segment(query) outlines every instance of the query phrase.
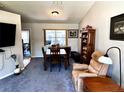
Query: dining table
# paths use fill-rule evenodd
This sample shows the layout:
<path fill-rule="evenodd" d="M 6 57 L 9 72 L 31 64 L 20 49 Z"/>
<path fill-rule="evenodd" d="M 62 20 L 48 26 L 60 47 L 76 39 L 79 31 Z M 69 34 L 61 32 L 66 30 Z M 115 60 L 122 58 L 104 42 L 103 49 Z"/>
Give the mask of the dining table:
<path fill-rule="evenodd" d="M 66 55 L 66 53 L 65 49 L 60 49 L 60 55 Z M 50 49 L 47 49 L 46 54 L 46 55 L 50 55 L 50 51 L 51 53 Z"/>
<path fill-rule="evenodd" d="M 63 58 L 64 61 L 64 66 L 66 70 L 68 66 L 68 58 L 67 58 L 67 53 L 66 52 L 65 49 L 62 48 L 60 48 L 60 55 L 61 55 L 61 57 Z M 47 70 L 47 62 L 46 61 L 47 61 L 47 58 L 49 58 L 48 60 L 49 60 L 48 62 L 50 61 L 50 55 L 51 55 L 51 51 L 50 51 L 50 48 L 49 48 L 46 50 L 45 65 L 44 65 L 45 67 L 44 68 Z M 62 56 L 63 56 L 63 57 Z M 63 57 L 64 57 L 64 58 Z"/>

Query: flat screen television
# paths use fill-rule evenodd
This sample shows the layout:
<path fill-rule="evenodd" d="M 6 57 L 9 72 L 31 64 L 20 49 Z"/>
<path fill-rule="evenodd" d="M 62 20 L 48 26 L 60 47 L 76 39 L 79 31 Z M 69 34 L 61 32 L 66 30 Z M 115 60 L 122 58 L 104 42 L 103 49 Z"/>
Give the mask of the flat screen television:
<path fill-rule="evenodd" d="M 15 24 L 1 23 L 0 24 L 0 47 L 4 47 L 13 46 L 15 45 L 15 39 L 16 29 L 16 25 Z"/>

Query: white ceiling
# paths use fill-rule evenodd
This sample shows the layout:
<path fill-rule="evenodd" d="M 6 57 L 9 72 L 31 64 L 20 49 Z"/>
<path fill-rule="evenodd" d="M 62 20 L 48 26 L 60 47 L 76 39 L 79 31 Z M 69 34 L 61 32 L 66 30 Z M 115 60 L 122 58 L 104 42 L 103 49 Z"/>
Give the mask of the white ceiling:
<path fill-rule="evenodd" d="M 4 10 L 10 11 L 16 13 L 21 14 L 22 18 L 22 22 L 35 22 L 52 23 L 79 23 L 88 11 L 92 6 L 94 2 L 92 1 L 64 1 L 60 2 L 59 0 L 59 2 L 55 1 L 1 1 L 0 4 L 1 4 L 1 8 Z M 52 16 L 51 12 L 54 10 L 56 10 L 60 12 L 60 13 L 57 17 L 53 16 Z"/>

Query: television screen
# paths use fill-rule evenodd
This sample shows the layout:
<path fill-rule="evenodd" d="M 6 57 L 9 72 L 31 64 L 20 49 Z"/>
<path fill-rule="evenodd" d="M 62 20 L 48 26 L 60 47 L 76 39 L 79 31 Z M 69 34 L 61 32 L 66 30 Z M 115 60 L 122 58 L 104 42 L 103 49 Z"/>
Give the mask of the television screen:
<path fill-rule="evenodd" d="M 15 24 L 1 23 L 0 24 L 0 47 L 4 47 L 13 46 L 15 45 L 15 39 L 16 29 L 16 25 Z"/>

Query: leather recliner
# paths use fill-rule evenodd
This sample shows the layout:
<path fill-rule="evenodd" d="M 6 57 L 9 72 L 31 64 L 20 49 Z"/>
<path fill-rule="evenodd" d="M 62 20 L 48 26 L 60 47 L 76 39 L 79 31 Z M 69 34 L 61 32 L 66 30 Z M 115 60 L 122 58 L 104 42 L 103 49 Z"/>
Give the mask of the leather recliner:
<path fill-rule="evenodd" d="M 72 77 L 73 81 L 76 91 L 81 92 L 83 91 L 83 82 L 82 78 L 87 77 L 93 77 L 102 76 L 106 76 L 108 68 L 109 65 L 107 64 L 100 63 L 98 60 L 99 57 L 105 55 L 103 53 L 99 51 L 96 51 L 91 55 L 92 59 L 90 60 L 90 64 L 89 65 L 85 64 L 81 64 L 75 63 L 73 65 Z"/>

